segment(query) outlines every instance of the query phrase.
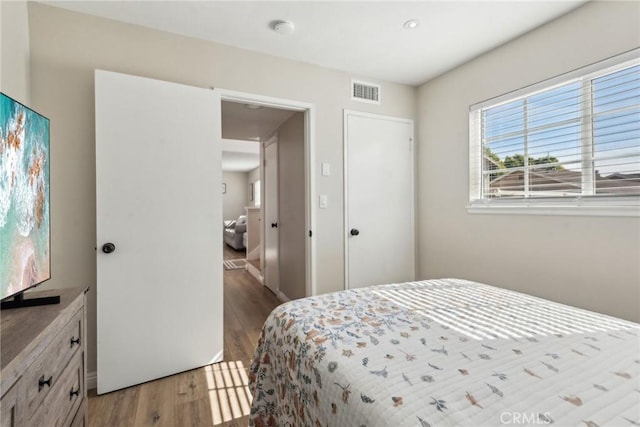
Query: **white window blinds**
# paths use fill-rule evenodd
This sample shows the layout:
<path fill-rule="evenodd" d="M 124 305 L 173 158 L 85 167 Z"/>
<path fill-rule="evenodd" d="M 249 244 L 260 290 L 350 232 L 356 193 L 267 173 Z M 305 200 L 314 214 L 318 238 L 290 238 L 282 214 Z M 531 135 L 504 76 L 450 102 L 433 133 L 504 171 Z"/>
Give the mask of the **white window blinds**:
<path fill-rule="evenodd" d="M 632 197 L 640 197 L 640 63 L 637 58 L 611 66 L 610 60 L 605 67 L 591 66 L 586 74 L 553 79 L 512 95 L 472 107 L 470 111 L 470 165 L 471 203 L 506 199 L 513 200 L 530 200 L 536 198 L 562 198 L 569 199 Z"/>

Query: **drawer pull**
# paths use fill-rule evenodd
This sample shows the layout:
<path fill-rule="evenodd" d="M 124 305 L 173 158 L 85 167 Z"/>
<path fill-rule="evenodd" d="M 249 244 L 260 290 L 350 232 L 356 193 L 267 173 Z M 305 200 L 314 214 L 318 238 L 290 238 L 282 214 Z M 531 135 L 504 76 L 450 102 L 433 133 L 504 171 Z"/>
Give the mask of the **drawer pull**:
<path fill-rule="evenodd" d="M 42 375 L 39 380 L 39 384 L 38 391 L 40 392 L 44 387 L 46 385 L 50 387 L 51 387 L 52 377 L 51 375 L 46 381 L 44 375 Z"/>
<path fill-rule="evenodd" d="M 74 344 L 80 344 L 80 337 L 76 338 L 73 338 L 72 336 L 70 343 L 71 348 L 73 348 Z"/>
<path fill-rule="evenodd" d="M 71 389 L 69 395 L 70 400 L 73 400 L 74 395 L 75 396 L 79 396 L 80 388 L 79 386 L 76 390 Z"/>

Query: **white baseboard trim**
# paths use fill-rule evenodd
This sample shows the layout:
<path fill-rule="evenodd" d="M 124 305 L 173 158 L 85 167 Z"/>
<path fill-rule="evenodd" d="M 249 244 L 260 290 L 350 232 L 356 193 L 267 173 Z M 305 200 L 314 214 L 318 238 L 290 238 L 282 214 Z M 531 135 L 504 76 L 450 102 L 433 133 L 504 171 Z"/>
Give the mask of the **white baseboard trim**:
<path fill-rule="evenodd" d="M 262 284 L 264 284 L 263 277 L 258 269 L 256 269 L 253 265 L 248 262 L 246 264 L 246 268 L 249 273 L 253 276 Z"/>
<path fill-rule="evenodd" d="M 276 292 L 276 296 L 282 303 L 290 301 L 290 299 L 280 291 L 279 290 Z"/>
<path fill-rule="evenodd" d="M 94 371 L 93 372 L 89 372 L 88 371 L 86 381 L 87 379 L 87 389 L 89 390 L 98 388 L 97 387 L 97 373 L 98 372 Z"/>

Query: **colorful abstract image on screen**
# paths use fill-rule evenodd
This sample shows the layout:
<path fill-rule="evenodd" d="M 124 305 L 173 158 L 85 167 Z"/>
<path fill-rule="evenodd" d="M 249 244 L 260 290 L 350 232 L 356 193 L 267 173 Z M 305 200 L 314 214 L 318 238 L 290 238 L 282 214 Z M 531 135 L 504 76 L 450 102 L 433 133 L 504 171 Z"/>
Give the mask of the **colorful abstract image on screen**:
<path fill-rule="evenodd" d="M 0 299 L 10 296 L 50 278 L 49 154 L 49 120 L 5 95 L 0 93 Z"/>

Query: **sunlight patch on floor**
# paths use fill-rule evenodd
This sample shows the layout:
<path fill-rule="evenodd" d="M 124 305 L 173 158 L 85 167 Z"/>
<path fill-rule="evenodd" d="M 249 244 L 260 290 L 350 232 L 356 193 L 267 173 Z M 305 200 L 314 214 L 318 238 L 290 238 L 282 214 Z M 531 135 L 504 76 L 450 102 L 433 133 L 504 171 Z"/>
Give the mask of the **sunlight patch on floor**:
<path fill-rule="evenodd" d="M 248 379 L 245 367 L 242 361 L 232 361 L 228 362 L 222 362 L 206 366 L 205 369 L 211 407 L 213 426 L 218 425 L 249 415 L 250 410 L 251 396 L 248 387 Z"/>

